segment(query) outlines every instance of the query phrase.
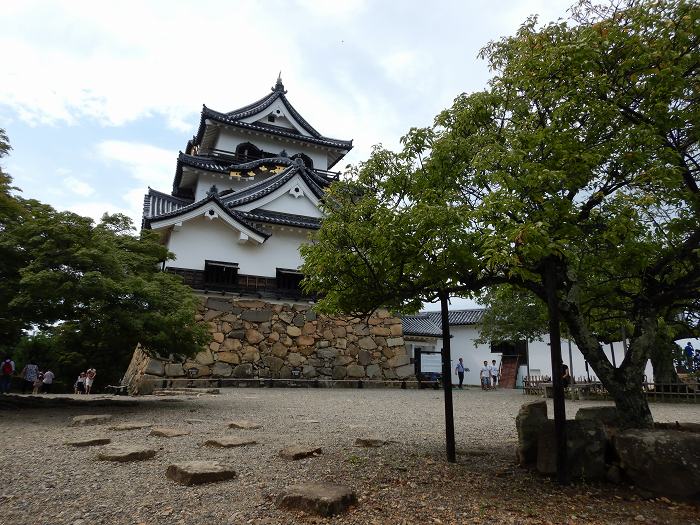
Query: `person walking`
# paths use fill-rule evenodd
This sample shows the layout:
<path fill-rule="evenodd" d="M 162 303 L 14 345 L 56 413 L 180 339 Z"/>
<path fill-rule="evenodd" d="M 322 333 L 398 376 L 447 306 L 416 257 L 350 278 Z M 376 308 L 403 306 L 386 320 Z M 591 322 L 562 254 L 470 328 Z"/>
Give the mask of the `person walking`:
<path fill-rule="evenodd" d="M 6 356 L 0 365 L 0 393 L 10 393 L 12 377 L 15 372 L 15 364 L 10 356 Z"/>
<path fill-rule="evenodd" d="M 490 380 L 491 376 L 490 367 L 487 360 L 485 360 L 480 370 L 480 377 L 482 390 L 490 390 Z"/>
<path fill-rule="evenodd" d="M 86 371 L 85 385 L 85 392 L 86 394 L 90 394 L 94 380 L 96 376 L 96 369 L 92 368 L 91 368 Z"/>
<path fill-rule="evenodd" d="M 43 387 L 43 393 L 51 393 L 53 381 L 56 375 L 49 369 L 43 375 L 43 381 L 42 379 Z"/>
<path fill-rule="evenodd" d="M 693 371 L 694 367 L 695 353 L 694 347 L 690 341 L 688 341 L 684 349 L 686 356 L 687 364 L 689 371 Z"/>
<path fill-rule="evenodd" d="M 75 383 L 74 388 L 74 394 L 85 394 L 86 390 L 85 384 L 86 382 L 86 372 L 81 372 L 78 377 Z"/>
<path fill-rule="evenodd" d="M 497 364 L 496 359 L 492 360 L 492 364 L 490 367 L 491 371 L 491 375 L 492 387 L 495 390 L 497 387 L 499 375 L 499 367 Z"/>
<path fill-rule="evenodd" d="M 467 370 L 469 369 L 465 369 L 463 362 L 463 358 L 459 357 L 458 363 L 455 368 L 455 372 L 457 373 L 459 379 L 459 383 L 458 387 L 459 389 L 463 389 L 463 385 L 465 370 L 469 371 Z"/>
<path fill-rule="evenodd" d="M 34 383 L 38 375 L 39 371 L 38 365 L 34 364 L 33 360 L 29 359 L 28 363 L 26 364 L 21 373 L 22 379 L 23 377 L 22 394 L 33 389 Z"/>

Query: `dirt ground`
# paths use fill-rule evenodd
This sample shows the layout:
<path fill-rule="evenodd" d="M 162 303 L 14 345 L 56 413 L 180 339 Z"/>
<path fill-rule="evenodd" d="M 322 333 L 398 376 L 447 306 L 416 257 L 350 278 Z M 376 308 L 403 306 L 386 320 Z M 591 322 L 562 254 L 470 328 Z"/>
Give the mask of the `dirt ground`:
<path fill-rule="evenodd" d="M 443 393 L 431 390 L 269 389 L 224 389 L 220 395 L 146 399 L 137 407 L 73 407 L 45 409 L 3 410 L 0 414 L 0 519 L 1 525 L 38 524 L 255 524 L 260 525 L 308 523 L 369 524 L 539 524 L 700 523 L 700 506 L 694 503 L 643 497 L 629 486 L 594 483 L 562 488 L 552 481 L 514 466 L 515 417 L 521 404 L 534 399 L 515 391 L 484 392 L 475 388 L 454 392 L 458 462 L 452 465 L 445 461 Z M 303 481 L 327 481 L 351 486 L 357 492 L 359 503 L 341 516 L 325 518 L 279 509 L 274 502 L 286 486 Z M 231 481 L 191 487 L 178 485 L 164 477 L 165 469 L 174 462 L 216 458 L 234 464 L 239 476 Z M 68 439 L 106 435 L 115 444 L 143 444 L 158 450 L 155 459 L 127 464 L 96 461 L 98 447 L 76 448 L 63 444 Z M 700 405 L 653 404 L 655 420 L 700 422 Z M 109 430 L 110 425 L 137 421 L 189 431 L 189 435 L 171 438 L 149 436 L 149 428 L 127 431 Z M 323 454 L 299 461 L 285 461 L 277 455 L 281 447 L 297 443 L 319 445 Z M 259 444 L 235 449 L 202 448 L 203 440 L 220 436 L 254 437 Z M 110 424 L 86 427 L 68 427 L 73 415 L 112 413 Z M 232 430 L 225 423 L 240 417 L 261 423 L 258 430 Z M 374 437 L 391 442 L 380 448 L 354 447 L 355 438 Z M 572 418 L 578 408 L 602 403 L 568 402 L 567 413 Z"/>

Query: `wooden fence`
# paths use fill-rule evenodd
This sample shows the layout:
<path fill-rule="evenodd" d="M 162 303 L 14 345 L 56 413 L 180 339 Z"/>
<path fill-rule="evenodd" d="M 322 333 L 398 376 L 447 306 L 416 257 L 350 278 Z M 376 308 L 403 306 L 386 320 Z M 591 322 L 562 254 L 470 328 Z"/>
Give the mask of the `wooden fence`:
<path fill-rule="evenodd" d="M 645 382 L 641 385 L 649 401 L 696 403 L 700 403 L 700 385 L 696 382 L 665 383 Z M 587 378 L 579 377 L 565 392 L 568 399 L 594 400 L 598 399 L 603 400 L 611 399 L 609 394 L 600 381 L 593 377 L 589 382 Z M 525 376 L 523 383 L 523 394 L 551 397 L 552 383 L 550 376 Z"/>

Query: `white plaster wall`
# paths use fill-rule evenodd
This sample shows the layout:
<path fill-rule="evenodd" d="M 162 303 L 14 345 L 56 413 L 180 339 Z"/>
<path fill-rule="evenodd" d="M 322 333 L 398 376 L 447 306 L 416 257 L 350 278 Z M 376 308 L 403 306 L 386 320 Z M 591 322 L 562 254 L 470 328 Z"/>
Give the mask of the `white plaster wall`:
<path fill-rule="evenodd" d="M 494 358 L 500 367 L 501 359 L 501 353 L 491 353 L 490 344 L 477 345 L 474 341 L 478 338 L 478 327 L 472 326 L 451 326 L 451 366 L 453 383 L 458 383 L 458 378 L 454 370 L 459 358 L 463 358 L 464 366 L 471 370 L 465 373 L 465 384 L 480 385 L 479 371 L 486 359 L 490 365 Z M 551 363 L 549 339 L 546 335 L 542 340 L 529 343 L 529 361 L 531 374 L 546 375 L 551 376 Z M 585 359 L 572 340 L 571 345 L 571 361 L 569 358 L 568 339 L 561 339 L 563 364 L 568 365 L 577 379 L 582 377 L 587 379 L 585 367 Z M 624 358 L 624 350 L 622 342 L 617 342 L 613 344 L 617 366 L 619 366 Z M 653 378 L 653 372 L 650 361 L 646 367 L 645 374 L 650 382 Z M 605 354 L 611 361 L 611 354 L 610 345 L 606 345 L 604 349 Z M 593 381 L 598 377 L 589 365 L 590 376 Z M 442 339 L 437 340 L 436 349 L 442 350 Z"/>
<path fill-rule="evenodd" d="M 284 149 L 289 157 L 297 153 L 303 153 L 309 156 L 313 161 L 315 168 L 322 169 L 327 169 L 328 165 L 327 154 L 326 150 L 321 148 L 317 148 L 311 145 L 306 146 L 299 144 L 280 138 L 279 139 L 257 135 L 238 133 L 232 130 L 222 129 L 216 143 L 215 148 L 227 151 L 234 152 L 237 146 L 242 143 L 250 142 L 265 151 L 277 154 Z M 303 140 L 302 136 L 299 140 Z"/>
<path fill-rule="evenodd" d="M 260 121 L 264 123 L 297 130 L 304 136 L 311 136 L 294 118 L 287 110 L 283 103 L 278 99 L 262 112 L 242 119 L 245 122 L 252 123 Z M 272 113 L 278 118 L 274 123 L 268 122 L 267 117 Z"/>
<path fill-rule="evenodd" d="M 324 215 L 320 211 L 306 196 L 298 197 L 294 197 L 288 191 L 274 200 L 262 206 L 261 209 L 278 212 L 320 218 Z"/>
<path fill-rule="evenodd" d="M 297 269 L 303 262 L 298 250 L 300 245 L 308 240 L 308 233 L 304 231 L 295 232 L 274 230 L 272 235 L 263 245 L 250 242 L 243 244 L 237 243 L 238 233 L 221 219 L 210 220 L 203 217 L 184 222 L 179 231 L 172 231 L 167 248 L 176 255 L 175 261 L 168 261 L 165 266 L 204 270 L 205 259 L 239 263 L 239 273 L 271 277 L 275 277 L 277 268 Z"/>

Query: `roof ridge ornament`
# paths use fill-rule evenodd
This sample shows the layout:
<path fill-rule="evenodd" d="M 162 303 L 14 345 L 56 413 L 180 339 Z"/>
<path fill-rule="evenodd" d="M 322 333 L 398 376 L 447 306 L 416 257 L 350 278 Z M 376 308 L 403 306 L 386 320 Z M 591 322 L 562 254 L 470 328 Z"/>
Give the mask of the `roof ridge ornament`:
<path fill-rule="evenodd" d="M 271 89 L 271 91 L 276 92 L 281 92 L 282 94 L 286 94 L 287 92 L 284 87 L 281 77 L 281 71 L 280 71 L 277 78 L 275 86 Z"/>

